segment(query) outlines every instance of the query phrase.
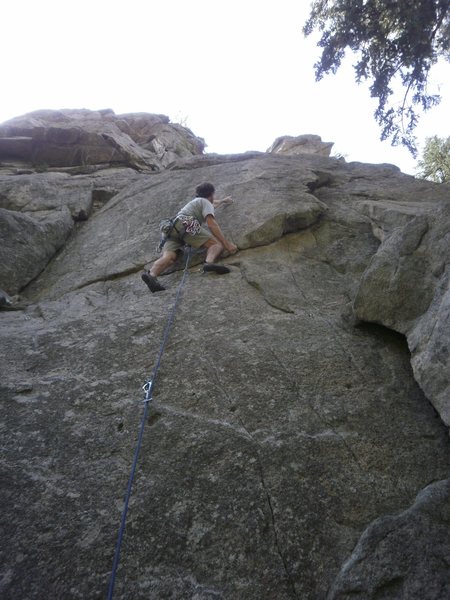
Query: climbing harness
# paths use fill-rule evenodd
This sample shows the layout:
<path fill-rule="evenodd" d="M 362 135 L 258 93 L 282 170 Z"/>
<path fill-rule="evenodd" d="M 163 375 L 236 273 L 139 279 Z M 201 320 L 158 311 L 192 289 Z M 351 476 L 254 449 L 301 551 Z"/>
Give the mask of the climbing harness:
<path fill-rule="evenodd" d="M 157 375 L 159 370 L 163 354 L 175 317 L 176 311 L 187 276 L 189 264 L 191 256 L 191 247 L 187 245 L 187 254 L 182 278 L 177 290 L 175 298 L 165 329 L 154 369 L 151 378 L 146 381 L 143 387 L 145 393 L 143 402 L 144 406 L 138 437 L 124 501 L 124 505 L 122 513 L 110 579 L 107 599 L 112 600 L 114 589 L 117 570 L 119 565 L 121 546 L 125 528 L 129 502 L 131 495 L 132 487 L 140 451 L 142 444 L 145 425 L 147 419 L 150 402 L 153 400 L 153 392 Z"/>
<path fill-rule="evenodd" d="M 195 217 L 181 214 L 174 218 L 167 218 L 160 221 L 159 225 L 160 233 L 161 233 L 160 242 L 158 246 L 158 251 L 161 252 L 164 245 L 171 236 L 174 230 L 179 238 L 183 243 L 186 234 L 195 235 L 199 233 L 201 229 L 201 224 Z M 182 225 L 182 230 L 178 229 L 177 225 Z"/>
<path fill-rule="evenodd" d="M 173 218 L 167 218 L 160 221 L 159 226 L 160 234 L 160 241 L 157 247 L 158 252 L 161 252 L 165 243 L 170 237 L 174 229 L 179 236 L 180 234 L 179 230 L 176 227 L 176 218 L 172 219 Z"/>

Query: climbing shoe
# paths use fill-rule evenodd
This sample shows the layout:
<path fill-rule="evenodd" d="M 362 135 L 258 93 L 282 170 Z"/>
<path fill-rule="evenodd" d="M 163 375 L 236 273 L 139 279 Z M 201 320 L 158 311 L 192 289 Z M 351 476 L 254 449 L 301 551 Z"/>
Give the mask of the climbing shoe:
<path fill-rule="evenodd" d="M 144 282 L 148 287 L 152 293 L 154 293 L 160 291 L 164 291 L 165 289 L 158 281 L 158 280 L 147 271 L 144 271 L 141 275 L 141 277 Z"/>
<path fill-rule="evenodd" d="M 203 270 L 203 272 L 207 273 L 208 272 L 213 272 L 219 274 L 225 274 L 230 272 L 230 269 L 222 265 L 215 264 L 209 263 L 204 263 Z"/>

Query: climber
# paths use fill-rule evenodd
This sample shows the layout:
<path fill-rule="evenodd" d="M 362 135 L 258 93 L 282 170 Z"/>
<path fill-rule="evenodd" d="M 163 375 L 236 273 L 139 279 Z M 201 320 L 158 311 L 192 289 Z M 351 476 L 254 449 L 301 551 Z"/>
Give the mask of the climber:
<path fill-rule="evenodd" d="M 155 261 L 149 270 L 145 270 L 141 276 L 152 293 L 164 290 L 165 289 L 156 278 L 174 263 L 177 257 L 177 253 L 186 244 L 198 249 L 202 248 L 206 249 L 206 258 L 203 268 L 203 272 L 214 272 L 218 274 L 224 274 L 229 272 L 228 268 L 222 265 L 214 264 L 224 250 L 231 254 L 236 253 L 238 249 L 236 245 L 225 238 L 215 218 L 215 208 L 221 205 L 231 204 L 233 200 L 229 197 L 222 200 L 214 200 L 215 187 L 210 183 L 204 183 L 196 187 L 196 197 L 185 205 L 178 213 L 173 222 L 173 228 L 164 244 L 162 257 Z M 208 229 L 202 226 L 203 222 L 207 225 Z"/>

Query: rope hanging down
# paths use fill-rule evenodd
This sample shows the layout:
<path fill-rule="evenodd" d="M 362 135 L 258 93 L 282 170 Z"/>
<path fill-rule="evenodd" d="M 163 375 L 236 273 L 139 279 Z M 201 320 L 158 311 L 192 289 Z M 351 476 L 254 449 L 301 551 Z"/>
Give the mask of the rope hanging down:
<path fill-rule="evenodd" d="M 112 600 L 114 590 L 116 575 L 119 563 L 122 541 L 125 529 L 128 507 L 130 498 L 139 455 L 142 444 L 145 425 L 148 415 L 149 405 L 153 398 L 153 392 L 157 375 L 159 370 L 164 350 L 166 344 L 174 321 L 176 310 L 187 275 L 191 254 L 191 247 L 187 246 L 188 250 L 182 278 L 177 290 L 174 302 L 167 322 L 156 363 L 151 378 L 144 384 L 143 388 L 145 392 L 144 405 L 144 410 L 141 421 L 139 433 L 127 487 L 124 501 L 124 505 L 122 513 L 112 569 L 110 579 L 107 599 Z"/>

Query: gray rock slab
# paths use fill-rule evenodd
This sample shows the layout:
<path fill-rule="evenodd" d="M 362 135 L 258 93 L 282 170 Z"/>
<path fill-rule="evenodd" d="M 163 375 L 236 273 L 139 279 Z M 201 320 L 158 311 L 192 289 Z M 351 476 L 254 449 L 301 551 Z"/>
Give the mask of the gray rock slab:
<path fill-rule="evenodd" d="M 175 216 L 180 208 L 193 197 L 196 185 L 203 181 L 214 181 L 217 185 L 218 196 L 233 195 L 236 204 L 219 208 L 216 213 L 217 219 L 227 236 L 241 248 L 266 244 L 280 238 L 286 233 L 306 228 L 317 222 L 326 210 L 326 206 L 309 192 L 308 183 L 317 179 L 313 172 L 302 166 L 266 157 L 258 160 L 253 159 L 238 163 L 228 162 L 191 171 L 177 170 L 149 176 L 144 176 L 121 192 L 85 224 L 70 241 L 43 277 L 29 292 L 34 296 L 39 293 L 40 286 L 45 286 L 48 294 L 57 295 L 89 283 L 137 271 L 157 257 L 156 247 L 159 241 L 158 223 L 162 218 Z M 277 179 L 280 183 L 280 190 L 274 183 Z M 74 278 L 74 270 L 80 275 Z"/>
<path fill-rule="evenodd" d="M 67 110 L 55 111 L 46 110 L 34 112 L 11 120 L 0 125 L 0 161 L 18 160 L 42 168 L 105 164 L 126 166 L 142 171 L 157 171 L 180 158 L 202 153 L 204 146 L 203 140 L 196 138 L 190 130 L 179 125 L 170 125 L 168 117 L 161 115 L 135 114 L 125 115 L 115 115 L 112 110 L 93 111 L 85 110 Z"/>
<path fill-rule="evenodd" d="M 354 303 L 355 313 L 359 319 L 380 323 L 406 335 L 412 355 L 412 364 L 417 380 L 445 422 L 450 425 L 450 368 L 448 328 L 450 313 L 448 285 L 449 277 L 449 234 L 450 208 L 448 204 L 441 204 L 433 215 L 420 215 L 393 230 L 376 253 L 362 277 Z"/>
<path fill-rule="evenodd" d="M 73 227 L 73 221 L 68 210 L 55 211 L 50 213 L 37 213 L 34 219 L 21 213 L 0 208 L 0 287 L 13 296 L 39 274 L 59 249 L 63 246 Z"/>
<path fill-rule="evenodd" d="M 358 572 L 362 588 L 392 595 L 400 582 L 385 577 L 388 572 L 401 571 L 401 590 L 418 590 L 416 573 L 403 571 L 402 540 L 413 539 L 410 564 L 414 566 L 426 527 L 441 536 L 446 498 L 425 502 L 428 519 L 408 516 L 408 538 L 403 538 L 400 520 L 427 484 L 449 478 L 450 455 L 447 429 L 424 394 L 426 378 L 444 383 L 447 302 L 445 274 L 425 246 L 445 239 L 445 217 L 440 231 L 432 215 L 442 203 L 442 188 L 407 177 L 390 165 L 361 165 L 308 154 L 301 157 L 253 154 L 234 156 L 200 156 L 185 160 L 172 170 L 153 175 L 137 174 L 111 198 L 101 194 L 91 218 L 78 224 L 69 240 L 40 276 L 24 290 L 16 311 L 0 311 L 0 425 L 2 436 L 0 503 L 2 530 L 0 594 L 4 598 L 100 598 L 106 595 L 122 507 L 143 407 L 142 385 L 151 375 L 182 272 L 176 270 L 161 277 L 168 291 L 152 295 L 139 277 L 140 267 L 154 259 L 160 218 L 174 215 L 202 180 L 215 182 L 219 196 L 232 195 L 237 202 L 216 212 L 224 233 L 241 244 L 241 253 L 224 259 L 231 272 L 224 276 L 202 274 L 198 265 L 192 263 L 159 372 L 133 488 L 114 598 L 147 598 L 253 600 L 324 599 L 338 587 L 360 541 L 373 523 L 396 522 L 382 561 L 371 545 Z M 357 322 L 351 308 L 354 299 L 372 279 L 373 306 L 390 308 L 389 285 L 372 270 L 377 260 L 391 279 L 407 268 L 410 260 L 434 288 L 424 320 L 414 314 L 418 300 L 405 305 L 408 346 L 403 335 L 378 324 Z M 438 542 L 432 554 L 420 567 L 424 579 L 444 583 L 448 573 L 447 550 Z M 105 191 L 112 172 L 95 170 L 92 183 Z M 427 600 L 440 600 L 438 589 L 431 586 Z M 391 269 L 390 256 L 397 259 L 397 273 Z M 425 270 L 414 257 L 422 251 Z"/>
<path fill-rule="evenodd" d="M 0 208 L 28 213 L 33 213 L 39 211 L 59 210 L 65 207 L 69 209 L 74 220 L 86 220 L 103 195 L 104 200 L 101 205 L 135 180 L 139 175 L 132 169 L 120 168 L 103 170 L 87 175 L 70 175 L 66 173 L 55 172 L 37 173 L 17 175 L 0 175 Z"/>
<path fill-rule="evenodd" d="M 405 509 L 430 479 L 442 479 L 448 471 L 450 460 L 446 431 L 413 379 L 405 341 L 386 329 L 348 327 L 340 314 L 348 301 L 348 278 L 321 257 L 329 231 L 321 238 L 319 229 L 334 227 L 320 222 L 314 237 L 307 231 L 288 235 L 270 245 L 249 249 L 228 260 L 232 273 L 222 277 L 191 270 L 160 370 L 134 488 L 116 587 L 116 598 L 161 596 L 211 598 L 323 598 L 366 527 L 377 517 Z M 1 558 L 8 576 L 1 590 L 4 597 L 16 596 L 57 598 L 64 593 L 69 597 L 105 596 L 124 493 L 141 414 L 142 384 L 152 371 L 168 313 L 182 274 L 175 272 L 164 278 L 169 291 L 151 296 L 136 274 L 99 282 L 31 306 L 24 312 L 5 315 L 0 328 L 3 367 L 2 390 L 5 459 L 3 465 L 8 514 L 4 513 L 8 553 Z M 336 225 L 335 240 L 352 255 L 354 248 L 348 231 Z"/>
<path fill-rule="evenodd" d="M 346 563 L 328 595 L 329 600 L 351 598 L 365 600 L 380 598 L 407 598 L 413 600 L 431 600 L 450 597 L 450 547 L 448 542 L 450 535 L 450 478 L 429 485 L 419 493 L 413 505 L 406 510 L 396 515 L 382 517 L 369 526 L 362 536 L 350 558 Z M 447 564 L 447 569 L 442 569 L 442 563 Z"/>
<path fill-rule="evenodd" d="M 35 174 L 12 175 L 0 176 L 0 208 L 28 213 L 40 211 L 46 211 L 68 207 L 74 219 L 79 219 L 81 215 L 89 215 L 92 208 L 92 181 L 85 180 L 84 185 L 80 185 L 80 181 L 75 181 L 68 175 L 60 173 L 33 173 Z"/>

